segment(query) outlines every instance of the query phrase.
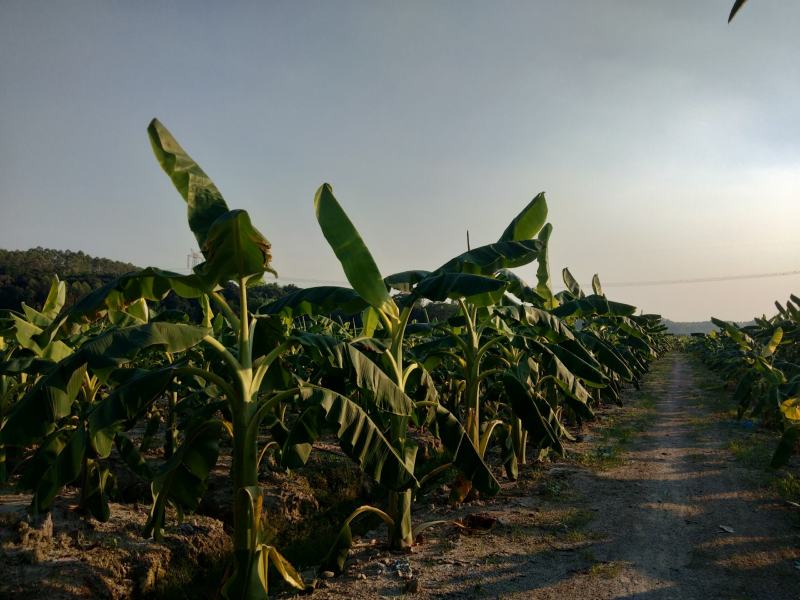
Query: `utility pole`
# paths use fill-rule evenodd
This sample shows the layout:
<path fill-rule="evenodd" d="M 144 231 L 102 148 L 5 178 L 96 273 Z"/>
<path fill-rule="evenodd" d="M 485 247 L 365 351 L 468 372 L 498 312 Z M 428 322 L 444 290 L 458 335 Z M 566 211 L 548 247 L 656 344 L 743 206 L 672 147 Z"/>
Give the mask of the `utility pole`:
<path fill-rule="evenodd" d="M 192 270 L 196 266 L 202 262 L 202 254 L 199 253 L 192 249 L 190 249 L 186 259 L 187 270 Z"/>

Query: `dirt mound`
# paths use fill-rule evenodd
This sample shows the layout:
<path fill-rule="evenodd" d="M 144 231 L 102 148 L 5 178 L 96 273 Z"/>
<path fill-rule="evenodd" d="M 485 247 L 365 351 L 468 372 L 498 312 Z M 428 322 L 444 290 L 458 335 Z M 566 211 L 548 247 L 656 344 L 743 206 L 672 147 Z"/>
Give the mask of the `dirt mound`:
<path fill-rule="evenodd" d="M 47 598 L 51 600 L 86 598 L 108 598 L 115 599 L 148 597 L 195 598 L 205 595 L 200 591 L 216 569 L 219 573 L 216 582 L 222 577 L 221 569 L 229 549 L 229 539 L 220 520 L 193 515 L 180 525 L 167 527 L 163 541 L 146 540 L 140 535 L 147 515 L 146 507 L 111 504 L 111 519 L 104 524 L 76 512 L 76 497 L 67 495 L 57 500 L 53 511 L 43 518 L 32 519 L 26 511 L 30 495 L 0 495 L 0 598 Z"/>

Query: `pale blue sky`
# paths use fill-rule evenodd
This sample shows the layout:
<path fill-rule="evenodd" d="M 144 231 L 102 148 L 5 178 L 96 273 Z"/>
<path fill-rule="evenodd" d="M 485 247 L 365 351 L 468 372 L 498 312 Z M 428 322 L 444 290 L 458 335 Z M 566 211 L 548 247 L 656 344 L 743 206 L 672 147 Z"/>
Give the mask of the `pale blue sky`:
<path fill-rule="evenodd" d="M 166 268 L 181 268 L 194 241 L 186 226 L 184 205 L 152 157 L 144 129 L 156 115 L 215 180 L 232 208 L 245 208 L 273 245 L 274 265 L 286 279 L 342 281 L 344 276 L 315 223 L 311 201 L 318 184 L 329 180 L 386 274 L 411 268 L 433 268 L 463 249 L 467 227 L 475 244 L 493 242 L 518 210 L 537 192 L 546 190 L 554 229 L 551 266 L 556 276 L 564 265 L 586 283 L 596 271 L 608 283 L 800 270 L 800 4 L 776 0 L 752 0 L 729 27 L 725 21 L 732 0 L 685 1 L 367 2 L 34 1 L 0 0 L 0 248 L 56 247 Z M 608 294 L 675 319 L 748 319 L 800 290 L 800 276 L 675 286 L 608 288 Z M 533 267 L 519 272 L 532 280 Z"/>

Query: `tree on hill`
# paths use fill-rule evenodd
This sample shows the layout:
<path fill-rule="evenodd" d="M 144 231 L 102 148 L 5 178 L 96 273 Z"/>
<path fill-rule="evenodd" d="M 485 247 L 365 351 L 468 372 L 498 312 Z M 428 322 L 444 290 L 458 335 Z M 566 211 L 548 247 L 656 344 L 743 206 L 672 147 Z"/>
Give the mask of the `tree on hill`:
<path fill-rule="evenodd" d="M 21 302 L 34 306 L 41 306 L 47 295 L 52 277 L 56 275 L 67 284 L 67 303 L 71 304 L 83 295 L 121 275 L 138 268 L 132 264 L 103 258 L 92 257 L 80 251 L 58 250 L 38 247 L 27 250 L 8 250 L 0 249 L 0 309 L 8 309 L 19 310 Z"/>

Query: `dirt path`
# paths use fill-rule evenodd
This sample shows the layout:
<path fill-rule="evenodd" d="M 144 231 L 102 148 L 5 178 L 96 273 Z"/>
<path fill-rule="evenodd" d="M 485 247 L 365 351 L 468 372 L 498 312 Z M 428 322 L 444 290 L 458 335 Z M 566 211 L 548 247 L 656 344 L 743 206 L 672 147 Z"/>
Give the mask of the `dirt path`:
<path fill-rule="evenodd" d="M 518 483 L 505 485 L 500 497 L 479 506 L 468 506 L 455 511 L 432 504 L 414 519 L 459 518 L 478 511 L 499 520 L 492 530 L 470 535 L 449 526 L 433 533 L 409 555 L 392 555 L 367 539 L 355 555 L 346 576 L 325 581 L 315 598 L 375 598 L 407 595 L 417 598 L 666 599 L 800 599 L 800 517 L 769 486 L 762 463 L 746 452 L 734 455 L 738 440 L 754 437 L 720 410 L 719 393 L 709 389 L 707 373 L 684 354 L 673 353 L 657 362 L 640 392 L 628 393 L 626 408 L 607 410 L 581 443 L 573 445 L 574 459 L 527 470 Z"/>

